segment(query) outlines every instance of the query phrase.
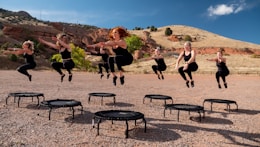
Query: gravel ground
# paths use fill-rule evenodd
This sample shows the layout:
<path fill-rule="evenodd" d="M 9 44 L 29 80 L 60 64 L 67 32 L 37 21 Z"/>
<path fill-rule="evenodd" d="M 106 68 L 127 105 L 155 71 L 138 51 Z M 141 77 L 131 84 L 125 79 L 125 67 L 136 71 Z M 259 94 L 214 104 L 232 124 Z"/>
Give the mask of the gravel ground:
<path fill-rule="evenodd" d="M 114 86 L 111 79 L 100 79 L 98 74 L 94 73 L 78 72 L 74 72 L 72 82 L 68 82 L 66 74 L 65 80 L 61 83 L 58 74 L 54 71 L 29 71 L 33 76 L 31 82 L 24 76 L 13 70 L 0 70 L 0 117 L 0 146 L 64 146 L 118 146 L 137 147 L 150 146 L 148 147 L 191 146 L 260 146 L 260 94 L 259 90 L 260 86 L 260 77 L 252 75 L 229 75 L 227 78 L 228 88 L 218 89 L 214 74 L 210 75 L 194 74 L 195 88 L 187 88 L 184 82 L 178 74 L 166 74 L 164 80 L 158 80 L 154 74 L 137 74 L 125 73 L 125 85 L 120 85 Z M 205 111 L 205 117 L 199 122 L 199 114 L 195 112 L 180 111 L 180 118 L 177 122 L 177 111 L 172 109 L 171 113 L 167 110 L 164 118 L 164 101 L 145 99 L 143 104 L 143 99 L 146 94 L 159 94 L 171 96 L 173 99 L 173 103 L 178 103 L 198 105 L 202 106 L 205 98 L 214 98 L 232 100 L 236 101 L 238 105 L 238 111 L 235 110 L 236 106 L 231 104 L 231 112 L 226 111 L 226 104 L 213 104 L 213 111 L 210 111 L 210 103 L 205 103 L 204 107 Z M 6 97 L 13 92 L 39 92 L 44 94 L 45 100 L 62 99 L 74 99 L 80 101 L 83 106 L 83 113 L 81 114 L 79 107 L 75 107 L 75 116 L 73 120 L 71 109 L 65 108 L 53 109 L 51 113 L 51 120 L 48 120 L 48 108 L 43 106 L 37 107 L 37 99 L 21 98 L 20 108 L 11 96 L 8 100 L 8 104 L 6 104 Z M 102 121 L 100 125 L 100 134 L 97 136 L 97 123 L 95 120 L 95 128 L 92 127 L 92 119 L 95 112 L 105 110 L 126 110 L 135 111 L 143 113 L 147 122 L 147 130 L 145 134 L 144 129 L 144 124 L 141 120 L 137 120 L 136 126 L 134 121 L 129 121 L 129 138 L 125 138 L 126 122 L 120 121 Z M 113 104 L 113 98 L 104 98 L 102 106 L 100 97 L 92 97 L 90 103 L 88 103 L 88 93 L 93 92 L 107 92 L 116 94 L 116 103 Z"/>

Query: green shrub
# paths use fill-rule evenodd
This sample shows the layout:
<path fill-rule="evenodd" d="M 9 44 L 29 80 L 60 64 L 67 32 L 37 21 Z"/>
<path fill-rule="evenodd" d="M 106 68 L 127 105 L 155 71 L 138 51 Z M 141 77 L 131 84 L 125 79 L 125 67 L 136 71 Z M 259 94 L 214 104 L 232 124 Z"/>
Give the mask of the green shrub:
<path fill-rule="evenodd" d="M 156 32 L 158 29 L 156 27 L 152 26 L 150 28 L 151 33 L 152 32 Z"/>
<path fill-rule="evenodd" d="M 141 39 L 141 38 L 136 35 L 131 35 L 131 36 L 126 38 L 127 46 L 128 46 L 128 50 L 131 54 L 132 53 L 136 50 L 138 50 L 142 47 L 143 43 Z"/>
<path fill-rule="evenodd" d="M 185 35 L 184 37 L 184 41 L 192 41 L 192 39 L 190 35 Z"/>
<path fill-rule="evenodd" d="M 18 56 L 14 54 L 10 54 L 8 57 L 11 61 L 15 61 L 14 62 L 18 60 Z"/>
<path fill-rule="evenodd" d="M 168 36 L 172 35 L 172 30 L 170 28 L 166 28 L 165 33 L 166 36 Z"/>
<path fill-rule="evenodd" d="M 260 55 L 254 54 L 252 54 L 251 57 L 254 58 L 260 58 Z"/>

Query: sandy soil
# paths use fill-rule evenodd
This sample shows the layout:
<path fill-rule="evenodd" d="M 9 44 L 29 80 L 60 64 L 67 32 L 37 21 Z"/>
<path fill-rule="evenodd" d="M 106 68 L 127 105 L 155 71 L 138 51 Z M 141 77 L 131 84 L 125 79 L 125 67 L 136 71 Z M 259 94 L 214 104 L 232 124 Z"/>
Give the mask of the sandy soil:
<path fill-rule="evenodd" d="M 151 147 L 160 146 L 196 146 L 200 147 L 207 146 L 260 146 L 260 94 L 259 90 L 260 86 L 260 77 L 252 75 L 229 75 L 227 79 L 228 84 L 228 88 L 218 89 L 214 76 L 209 74 L 205 75 L 199 74 L 194 74 L 195 88 L 187 88 L 184 82 L 178 74 L 165 74 L 165 80 L 158 80 L 154 74 L 137 74 L 125 73 L 126 81 L 125 85 L 112 86 L 112 79 L 100 79 L 98 74 L 94 73 L 78 72 L 74 72 L 73 79 L 71 83 L 67 81 L 68 75 L 62 84 L 59 79 L 59 75 L 54 71 L 31 71 L 34 80 L 30 83 L 26 77 L 13 70 L 7 71 L 1 69 L 0 74 L 0 146 L 92 146 L 128 146 L 126 147 L 147 146 Z M 174 103 L 179 103 L 199 105 L 203 106 L 203 100 L 207 98 L 215 98 L 233 100 L 237 102 L 239 111 L 235 111 L 235 105 L 231 105 L 231 112 L 226 111 L 226 104 L 213 104 L 213 111 L 210 111 L 210 104 L 205 102 L 205 117 L 200 123 L 198 120 L 199 114 L 194 112 L 189 113 L 185 111 L 180 111 L 180 119 L 178 123 L 177 118 L 177 111 L 166 111 L 166 117 L 163 116 L 164 106 L 164 102 L 157 100 L 150 102 L 147 98 L 143 105 L 143 99 L 145 94 L 160 94 L 172 96 Z M 37 99 L 33 101 L 29 98 L 22 99 L 19 108 L 12 98 L 8 98 L 8 105 L 6 105 L 6 98 L 10 92 L 37 92 L 44 93 L 45 99 L 50 100 L 59 98 L 66 99 L 74 99 L 82 102 L 83 108 L 83 115 L 76 106 L 75 117 L 73 120 L 71 110 L 67 108 L 54 109 L 51 114 L 51 120 L 48 120 L 48 110 L 45 106 L 37 107 Z M 103 110 L 110 110 L 112 109 L 137 111 L 143 113 L 147 122 L 147 133 L 144 132 L 144 123 L 139 119 L 135 127 L 134 121 L 129 121 L 129 137 L 127 140 L 124 133 L 126 128 L 125 122 L 119 121 L 114 121 L 113 125 L 110 121 L 103 121 L 100 126 L 100 135 L 97 136 L 97 129 L 92 127 L 92 119 L 95 112 Z M 92 97 L 90 103 L 88 103 L 88 92 L 107 92 L 116 94 L 116 103 L 114 106 L 111 98 L 104 98 L 104 104 L 102 105 L 99 97 Z"/>

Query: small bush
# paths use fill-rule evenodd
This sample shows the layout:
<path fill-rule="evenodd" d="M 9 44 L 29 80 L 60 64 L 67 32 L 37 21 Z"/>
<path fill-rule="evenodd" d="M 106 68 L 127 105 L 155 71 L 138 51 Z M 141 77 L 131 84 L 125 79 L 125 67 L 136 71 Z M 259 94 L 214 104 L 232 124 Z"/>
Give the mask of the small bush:
<path fill-rule="evenodd" d="M 166 28 L 165 33 L 166 36 L 168 36 L 172 35 L 173 32 L 172 31 L 170 28 Z"/>
<path fill-rule="evenodd" d="M 260 58 L 260 55 L 254 54 L 253 55 L 252 53 L 251 58 Z"/>
<path fill-rule="evenodd" d="M 18 60 L 18 57 L 14 54 L 10 54 L 8 58 L 12 61 L 14 61 L 14 62 Z"/>
<path fill-rule="evenodd" d="M 192 41 L 192 39 L 190 35 L 185 35 L 184 37 L 184 41 Z"/>

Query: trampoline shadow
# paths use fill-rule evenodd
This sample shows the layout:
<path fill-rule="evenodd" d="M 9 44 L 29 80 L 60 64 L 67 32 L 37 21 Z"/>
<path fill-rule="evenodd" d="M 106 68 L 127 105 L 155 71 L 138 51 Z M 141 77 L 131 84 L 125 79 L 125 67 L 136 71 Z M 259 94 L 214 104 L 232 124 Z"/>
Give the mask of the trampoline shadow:
<path fill-rule="evenodd" d="M 227 117 L 229 115 L 235 114 L 239 112 L 235 109 L 230 109 L 230 111 L 229 111 L 225 109 L 222 110 L 224 111 L 217 111 L 211 110 L 213 111 L 209 110 L 205 110 L 205 114 L 209 115 L 215 113 L 222 115 L 223 117 Z"/>
<path fill-rule="evenodd" d="M 183 124 L 177 124 L 179 123 L 174 124 L 170 123 L 172 124 L 153 123 L 150 123 L 148 124 L 154 126 L 152 127 L 162 128 L 170 130 L 182 131 L 184 132 L 195 133 L 199 131 L 209 132 L 218 134 L 230 141 L 230 144 L 233 144 L 243 146 L 258 146 L 255 144 L 259 144 L 260 134 L 258 133 L 253 133 L 237 131 L 235 130 L 233 131 L 225 129 L 219 129 L 212 127 L 214 128 L 207 128 L 195 126 Z M 244 139 L 243 143 L 233 138 L 240 137 Z M 149 127 L 147 130 L 149 131 Z M 249 143 L 250 141 L 252 143 Z M 220 121 L 219 119 L 218 121 Z M 249 142 L 247 142 L 248 140 Z"/>
<path fill-rule="evenodd" d="M 83 124 L 92 124 L 92 119 L 94 115 L 94 114 L 88 111 L 84 111 L 83 109 L 82 115 L 80 112 L 76 114 L 74 114 L 74 120 L 72 116 L 70 116 L 64 119 L 66 122 L 74 123 Z M 81 109 L 77 110 L 77 111 L 81 111 L 79 110 Z"/>
<path fill-rule="evenodd" d="M 260 113 L 260 110 L 254 110 L 242 109 L 238 109 L 238 111 L 235 110 L 231 110 L 231 112 L 235 112 L 239 114 L 242 113 L 244 114 L 255 115 Z"/>
<path fill-rule="evenodd" d="M 232 125 L 233 123 L 233 122 L 227 119 L 219 118 L 215 118 L 207 116 L 204 116 L 206 117 L 202 119 L 201 123 L 208 124 L 219 124 L 228 125 Z M 199 119 L 198 117 L 197 119 Z"/>
<path fill-rule="evenodd" d="M 48 107 L 39 105 L 37 104 L 29 104 L 24 108 L 35 110 L 45 110 L 50 109 Z"/>
<path fill-rule="evenodd" d="M 107 106 L 111 106 L 122 107 L 134 107 L 134 104 L 127 103 L 121 102 L 117 102 L 115 103 L 106 103 Z"/>
<path fill-rule="evenodd" d="M 158 142 L 164 142 L 177 140 L 181 138 L 181 135 L 177 133 L 174 131 L 170 130 L 166 128 L 147 128 L 146 132 L 144 132 L 143 128 L 136 128 L 136 129 L 129 131 L 130 137 L 128 137 L 137 140 L 143 141 Z"/>

